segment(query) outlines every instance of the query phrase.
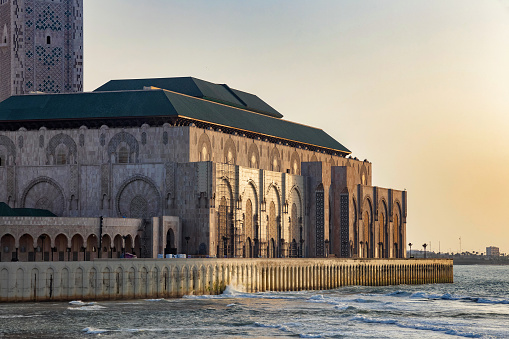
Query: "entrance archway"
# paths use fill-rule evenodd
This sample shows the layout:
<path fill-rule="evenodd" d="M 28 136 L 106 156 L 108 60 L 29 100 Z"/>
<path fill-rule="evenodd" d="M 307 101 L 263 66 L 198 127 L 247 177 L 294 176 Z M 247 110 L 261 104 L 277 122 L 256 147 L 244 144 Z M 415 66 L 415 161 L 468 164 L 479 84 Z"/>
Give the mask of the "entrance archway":
<path fill-rule="evenodd" d="M 177 249 L 175 245 L 175 237 L 173 229 L 169 228 L 166 235 L 166 241 L 165 254 L 177 254 Z"/>

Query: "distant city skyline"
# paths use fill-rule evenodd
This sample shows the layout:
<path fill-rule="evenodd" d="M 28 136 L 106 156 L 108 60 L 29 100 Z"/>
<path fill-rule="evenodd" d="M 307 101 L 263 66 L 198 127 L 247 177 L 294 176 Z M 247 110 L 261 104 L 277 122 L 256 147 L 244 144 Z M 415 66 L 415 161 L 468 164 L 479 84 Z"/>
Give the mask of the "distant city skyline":
<path fill-rule="evenodd" d="M 509 252 L 509 223 L 504 213 L 509 205 L 509 147 L 509 39 L 509 2 L 493 0 L 481 1 L 466 0 L 408 2 L 403 0 L 384 1 L 272 1 L 264 0 L 253 2 L 227 1 L 107 0 L 85 0 L 84 5 L 84 87 L 88 92 L 111 79 L 180 76 L 191 76 L 229 85 L 258 95 L 284 115 L 286 119 L 320 127 L 351 150 L 356 157 L 369 160 L 374 166 L 374 182 L 380 186 L 407 190 L 409 195 L 407 241 L 415 244 L 432 243 L 432 249 L 459 251 L 458 237 L 462 237 L 462 250 L 484 252 L 487 246 L 498 246 L 501 252 Z"/>

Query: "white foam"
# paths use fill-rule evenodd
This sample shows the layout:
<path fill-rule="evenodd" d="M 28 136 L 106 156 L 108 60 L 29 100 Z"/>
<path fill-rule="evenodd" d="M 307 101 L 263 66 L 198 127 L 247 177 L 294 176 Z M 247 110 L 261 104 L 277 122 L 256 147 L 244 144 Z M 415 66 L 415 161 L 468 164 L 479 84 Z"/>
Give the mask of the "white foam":
<path fill-rule="evenodd" d="M 69 303 L 70 305 L 79 306 L 91 306 L 97 304 L 94 302 L 84 302 L 80 300 L 75 300 L 77 301 L 70 301 Z"/>
<path fill-rule="evenodd" d="M 144 299 L 145 301 L 152 302 L 157 302 L 165 300 L 163 299 L 165 298 L 161 298 L 157 299 Z"/>
<path fill-rule="evenodd" d="M 68 310 L 81 311 L 99 311 L 105 309 L 106 309 L 106 307 L 98 305 L 90 305 L 90 306 L 72 307 L 68 307 Z"/>
<path fill-rule="evenodd" d="M 407 328 L 411 329 L 431 331 L 438 332 L 442 332 L 446 334 L 471 338 L 479 338 L 483 336 L 475 333 L 467 332 L 462 332 L 458 330 L 452 329 L 439 324 L 427 323 L 420 323 L 400 322 L 396 320 L 392 319 L 382 319 L 372 318 L 361 316 L 355 316 L 349 319 L 356 321 L 361 321 L 365 323 L 374 323 L 390 325 L 395 325 L 402 328 Z"/>
<path fill-rule="evenodd" d="M 100 334 L 108 332 L 110 332 L 110 330 L 101 329 L 97 329 L 92 327 L 88 327 L 84 329 L 83 330 L 81 330 L 87 334 Z"/>

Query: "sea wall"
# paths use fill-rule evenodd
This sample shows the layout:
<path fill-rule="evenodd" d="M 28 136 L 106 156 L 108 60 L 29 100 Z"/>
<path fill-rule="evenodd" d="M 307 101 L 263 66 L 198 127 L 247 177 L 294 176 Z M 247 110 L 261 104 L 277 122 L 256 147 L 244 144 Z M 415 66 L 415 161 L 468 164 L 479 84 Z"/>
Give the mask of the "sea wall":
<path fill-rule="evenodd" d="M 332 259 L 105 259 L 77 262 L 20 262 L 0 263 L 0 302 L 67 300 L 102 300 L 174 297 L 191 294 L 220 294 L 229 284 L 248 292 L 312 290 L 329 289 L 351 285 L 366 285 L 375 286 L 405 284 L 453 283 L 453 261 L 445 259 Z"/>

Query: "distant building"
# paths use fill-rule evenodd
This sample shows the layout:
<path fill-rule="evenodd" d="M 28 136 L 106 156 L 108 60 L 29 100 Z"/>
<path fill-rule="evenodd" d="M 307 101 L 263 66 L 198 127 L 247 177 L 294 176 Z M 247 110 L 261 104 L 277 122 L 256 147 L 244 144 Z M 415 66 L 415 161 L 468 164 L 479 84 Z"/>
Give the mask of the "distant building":
<path fill-rule="evenodd" d="M 499 248 L 497 247 L 491 246 L 486 248 L 486 255 L 491 257 L 492 256 L 498 256 L 500 255 Z"/>
<path fill-rule="evenodd" d="M 0 0 L 0 101 L 4 100 L 10 96 L 35 92 L 56 93 L 79 92 L 83 91 L 83 0 L 61 0 L 57 1 L 37 0 L 20 0 L 14 1 Z"/>

